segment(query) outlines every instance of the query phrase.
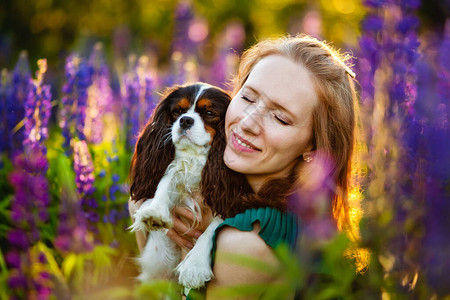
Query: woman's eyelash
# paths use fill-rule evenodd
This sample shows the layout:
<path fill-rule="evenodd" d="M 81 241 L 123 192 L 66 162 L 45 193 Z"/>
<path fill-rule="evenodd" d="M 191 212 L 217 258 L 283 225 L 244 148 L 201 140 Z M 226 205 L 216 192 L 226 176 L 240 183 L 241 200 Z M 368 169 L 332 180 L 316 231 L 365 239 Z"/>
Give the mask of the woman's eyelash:
<path fill-rule="evenodd" d="M 280 118 L 276 115 L 274 113 L 274 116 L 278 122 L 282 124 L 283 125 L 289 125 L 289 123 Z"/>
<path fill-rule="evenodd" d="M 248 102 L 253 103 L 255 102 L 252 100 L 251 100 L 244 95 L 242 95 L 241 98 Z"/>

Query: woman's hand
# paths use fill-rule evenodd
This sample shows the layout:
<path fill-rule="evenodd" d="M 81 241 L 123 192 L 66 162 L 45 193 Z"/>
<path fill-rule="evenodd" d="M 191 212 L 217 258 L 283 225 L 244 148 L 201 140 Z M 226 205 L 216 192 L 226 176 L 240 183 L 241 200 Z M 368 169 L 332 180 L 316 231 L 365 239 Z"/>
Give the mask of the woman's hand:
<path fill-rule="evenodd" d="M 210 223 L 212 214 L 209 209 L 204 209 L 202 212 L 202 218 L 197 220 L 197 226 L 193 228 L 189 228 L 189 225 L 182 221 L 183 218 L 188 224 L 194 223 L 194 217 L 191 211 L 180 207 L 175 207 L 172 212 L 173 228 L 167 231 L 166 235 L 178 245 L 183 248 L 192 249 L 196 241 Z M 133 217 L 137 209 L 141 206 L 145 199 L 134 201 L 130 199 L 128 203 L 129 212 L 132 220 L 134 223 L 134 219 Z M 137 231 L 136 234 L 136 238 L 138 247 L 141 252 L 144 248 L 147 241 L 147 232 Z"/>
<path fill-rule="evenodd" d="M 175 207 L 172 212 L 173 227 L 168 231 L 166 235 L 178 245 L 185 248 L 192 249 L 195 243 L 198 238 L 203 232 L 209 224 L 205 224 L 204 220 L 209 220 L 208 216 L 203 216 L 203 218 L 197 220 L 197 226 L 192 228 L 188 225 L 194 223 L 194 216 L 191 211 L 187 209 L 179 207 Z M 187 224 L 181 220 L 183 219 L 186 220 Z"/>

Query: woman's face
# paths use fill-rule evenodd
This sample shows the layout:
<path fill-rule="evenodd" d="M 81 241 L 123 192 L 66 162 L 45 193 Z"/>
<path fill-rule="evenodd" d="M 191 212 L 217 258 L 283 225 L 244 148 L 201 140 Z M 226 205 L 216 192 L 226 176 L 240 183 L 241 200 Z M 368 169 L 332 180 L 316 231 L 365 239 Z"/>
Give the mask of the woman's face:
<path fill-rule="evenodd" d="M 302 154 L 311 150 L 312 130 L 312 113 L 318 101 L 314 88 L 310 72 L 301 65 L 289 59 L 279 55 L 271 55 L 260 60 L 254 67 L 244 85 L 232 100 L 226 114 L 225 125 L 227 144 L 224 155 L 224 161 L 229 168 L 238 172 L 245 174 L 254 191 L 258 190 L 266 179 L 286 176 Z"/>

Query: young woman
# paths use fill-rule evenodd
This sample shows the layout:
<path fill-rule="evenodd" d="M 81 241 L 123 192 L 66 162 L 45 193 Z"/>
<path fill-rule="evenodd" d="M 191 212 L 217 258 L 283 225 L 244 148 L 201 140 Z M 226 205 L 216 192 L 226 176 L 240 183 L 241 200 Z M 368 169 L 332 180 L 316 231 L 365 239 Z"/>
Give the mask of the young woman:
<path fill-rule="evenodd" d="M 227 254 L 249 255 L 256 259 L 262 260 L 275 266 L 277 262 L 273 248 L 283 242 L 294 248 L 297 237 L 297 219 L 291 210 L 298 204 L 288 202 L 289 195 L 296 193 L 305 196 L 319 172 L 330 200 L 329 207 L 339 229 L 350 229 L 348 199 L 352 158 L 355 135 L 357 99 L 352 78 L 354 74 L 345 64 L 343 57 L 324 43 L 306 35 L 262 40 L 243 54 L 234 84 L 233 98 L 226 114 L 225 130 L 227 143 L 223 153 L 224 164 L 233 172 L 242 174 L 244 183 L 240 186 L 229 186 L 214 179 L 205 179 L 202 185 L 206 190 L 203 195 L 207 204 L 227 218 L 217 230 L 214 239 L 215 254 L 213 264 L 214 280 L 207 285 L 205 297 L 210 298 L 218 287 L 258 283 L 273 282 L 275 278 L 251 268 L 230 263 L 226 258 Z M 174 213 L 174 228 L 166 233 L 181 246 L 191 248 L 196 237 L 200 234 L 203 227 L 186 232 L 187 228 Z M 179 209 L 177 213 L 189 217 L 189 212 Z M 226 197 L 231 194 L 240 197 Z"/>

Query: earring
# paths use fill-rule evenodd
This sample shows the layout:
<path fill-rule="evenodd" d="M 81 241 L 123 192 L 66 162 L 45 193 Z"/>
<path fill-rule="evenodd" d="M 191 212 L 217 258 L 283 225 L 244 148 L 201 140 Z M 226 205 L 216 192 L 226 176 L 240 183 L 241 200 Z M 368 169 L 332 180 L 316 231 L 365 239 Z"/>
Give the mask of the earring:
<path fill-rule="evenodd" d="M 310 163 L 313 159 L 309 153 L 305 153 L 304 155 L 303 153 L 303 159 L 306 163 Z"/>

